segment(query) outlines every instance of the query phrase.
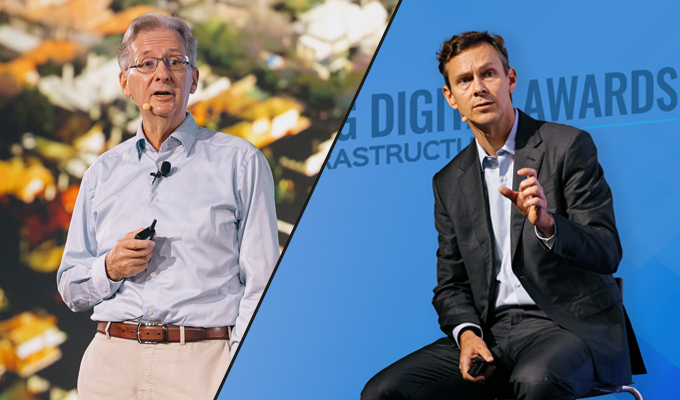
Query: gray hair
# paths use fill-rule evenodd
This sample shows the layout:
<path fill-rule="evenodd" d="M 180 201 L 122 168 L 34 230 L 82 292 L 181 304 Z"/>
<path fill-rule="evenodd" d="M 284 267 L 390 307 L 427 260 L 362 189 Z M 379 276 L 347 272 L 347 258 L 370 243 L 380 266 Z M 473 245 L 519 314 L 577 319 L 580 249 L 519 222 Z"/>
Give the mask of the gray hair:
<path fill-rule="evenodd" d="M 135 40 L 141 32 L 159 29 L 169 29 L 178 32 L 184 41 L 185 51 L 190 60 L 192 66 L 196 66 L 197 39 L 193 34 L 189 26 L 181 19 L 174 17 L 170 17 L 157 13 L 147 13 L 133 20 L 124 35 L 122 43 L 117 49 L 117 60 L 121 71 L 126 71 L 132 61 L 130 45 Z"/>

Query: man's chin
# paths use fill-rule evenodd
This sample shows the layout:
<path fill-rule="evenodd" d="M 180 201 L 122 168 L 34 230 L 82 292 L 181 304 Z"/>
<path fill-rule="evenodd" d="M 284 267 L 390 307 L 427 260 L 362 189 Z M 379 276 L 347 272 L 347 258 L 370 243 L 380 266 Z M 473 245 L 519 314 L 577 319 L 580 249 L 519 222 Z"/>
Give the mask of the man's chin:
<path fill-rule="evenodd" d="M 496 113 L 485 113 L 480 115 L 469 118 L 468 119 L 471 123 L 477 127 L 481 128 L 485 127 L 492 126 L 497 122 L 497 117 Z"/>
<path fill-rule="evenodd" d="M 167 118 L 171 118 L 179 113 L 176 108 L 166 104 L 159 105 L 152 105 L 150 110 L 153 115 L 158 117 Z"/>

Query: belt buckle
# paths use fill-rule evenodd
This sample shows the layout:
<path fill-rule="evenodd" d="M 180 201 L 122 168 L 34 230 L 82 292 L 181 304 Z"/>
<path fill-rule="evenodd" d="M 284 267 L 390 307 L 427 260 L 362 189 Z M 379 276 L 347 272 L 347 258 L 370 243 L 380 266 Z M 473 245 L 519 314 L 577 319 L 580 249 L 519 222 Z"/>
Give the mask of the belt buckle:
<path fill-rule="evenodd" d="M 167 324 L 155 323 L 138 323 L 136 332 L 138 343 L 143 344 L 156 344 L 161 343 L 168 342 Z M 140 334 L 140 330 L 142 326 L 146 327 L 153 326 L 158 326 L 162 327 L 163 337 L 161 341 L 156 341 L 142 340 Z"/>

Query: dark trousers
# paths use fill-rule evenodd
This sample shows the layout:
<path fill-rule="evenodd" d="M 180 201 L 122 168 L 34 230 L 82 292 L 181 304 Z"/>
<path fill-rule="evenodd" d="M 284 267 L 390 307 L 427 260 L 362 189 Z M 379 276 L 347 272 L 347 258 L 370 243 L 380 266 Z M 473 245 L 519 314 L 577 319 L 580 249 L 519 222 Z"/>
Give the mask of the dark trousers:
<path fill-rule="evenodd" d="M 556 325 L 541 311 L 534 307 L 506 309 L 498 313 L 489 333 L 484 338 L 495 359 L 496 370 L 487 382 L 475 383 L 464 380 L 459 369 L 460 350 L 454 341 L 445 337 L 407 356 L 391 365 L 372 378 L 361 393 L 361 400 L 388 400 L 443 399 L 447 400 L 513 398 L 519 400 L 573 399 L 590 391 L 596 384 L 590 351 L 582 340 L 572 333 Z"/>

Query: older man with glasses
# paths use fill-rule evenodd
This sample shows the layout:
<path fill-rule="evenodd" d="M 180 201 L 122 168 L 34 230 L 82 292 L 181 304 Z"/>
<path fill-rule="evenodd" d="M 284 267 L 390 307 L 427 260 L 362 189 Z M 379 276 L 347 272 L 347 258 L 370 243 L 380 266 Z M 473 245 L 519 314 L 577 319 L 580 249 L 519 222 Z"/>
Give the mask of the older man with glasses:
<path fill-rule="evenodd" d="M 213 398 L 270 277 L 278 257 L 278 234 L 275 214 L 273 181 L 266 157 L 247 141 L 200 127 L 186 109 L 189 97 L 197 88 L 199 72 L 196 66 L 197 40 L 183 20 L 158 14 L 145 14 L 131 23 L 118 50 L 119 78 L 123 93 L 139 106 L 143 119 L 134 137 L 103 154 L 85 173 L 73 215 L 62 262 L 57 276 L 58 288 L 66 304 L 74 311 L 93 310 L 92 319 L 97 322 L 97 332 L 83 358 L 78 379 L 79 396 L 83 399 L 158 399 Z"/>

